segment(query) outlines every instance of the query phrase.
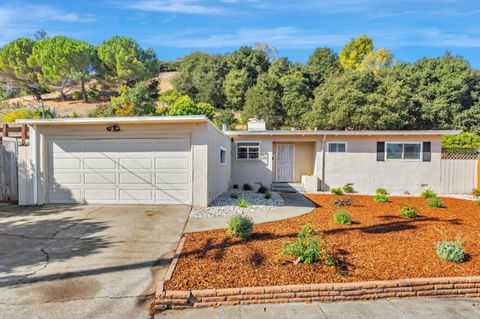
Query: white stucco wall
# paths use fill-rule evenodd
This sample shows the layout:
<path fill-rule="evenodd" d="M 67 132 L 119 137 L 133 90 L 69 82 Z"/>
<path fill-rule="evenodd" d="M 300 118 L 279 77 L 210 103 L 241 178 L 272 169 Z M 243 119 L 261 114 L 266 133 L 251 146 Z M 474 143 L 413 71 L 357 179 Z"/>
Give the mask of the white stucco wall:
<path fill-rule="evenodd" d="M 61 125 L 37 125 L 36 130 L 32 130 L 33 134 L 30 147 L 34 148 L 38 145 L 38 159 L 32 161 L 38 163 L 37 204 L 43 204 L 48 202 L 47 196 L 48 156 L 47 144 L 49 139 L 54 139 L 62 138 L 69 139 L 76 138 L 80 139 L 151 138 L 174 137 L 189 137 L 191 142 L 192 164 L 192 206 L 207 206 L 209 201 L 208 190 L 208 127 L 209 123 L 204 122 L 202 123 L 176 123 L 172 124 L 154 123 L 130 124 L 125 123 L 120 125 L 121 132 L 108 132 L 105 124 Z M 26 193 L 19 196 L 25 199 L 32 198 L 27 193 L 27 189 L 34 194 L 36 189 L 33 181 L 30 186 L 21 191 Z M 35 204 L 26 200 L 23 204 Z M 36 156 L 32 153 L 32 159 Z"/>
<path fill-rule="evenodd" d="M 231 140 L 211 124 L 208 127 L 208 201 L 209 203 L 230 187 L 230 186 L 232 155 L 231 148 Z M 220 150 L 223 148 L 226 152 L 227 158 L 226 165 L 222 165 L 220 162 Z"/>
<path fill-rule="evenodd" d="M 331 153 L 325 152 L 325 158 L 323 162 L 325 166 L 325 176 L 323 182 L 325 190 L 335 187 L 339 187 L 351 182 L 357 191 L 364 192 L 374 192 L 376 188 L 382 187 L 391 192 L 401 192 L 420 193 L 425 186 L 438 192 L 440 191 L 441 157 L 441 141 L 439 136 L 365 136 L 359 137 L 353 136 L 343 137 L 327 137 L 322 150 L 327 151 L 327 143 L 335 141 L 347 142 L 347 153 Z M 431 162 L 425 162 L 417 160 L 387 160 L 383 162 L 376 162 L 376 141 L 395 142 L 416 142 L 431 141 Z M 321 165 L 317 174 L 322 178 Z M 321 152 L 317 155 L 322 156 Z"/>

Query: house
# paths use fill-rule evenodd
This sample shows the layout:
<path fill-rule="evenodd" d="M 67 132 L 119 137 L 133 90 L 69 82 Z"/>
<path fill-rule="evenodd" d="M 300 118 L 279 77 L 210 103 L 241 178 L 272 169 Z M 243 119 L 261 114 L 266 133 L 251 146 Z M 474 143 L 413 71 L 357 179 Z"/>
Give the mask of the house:
<path fill-rule="evenodd" d="M 18 120 L 31 128 L 29 151 L 21 153 L 19 168 L 19 204 L 71 203 L 75 202 L 141 204 L 190 204 L 194 206 L 206 206 L 220 194 L 233 185 L 249 184 L 256 188 L 285 182 L 300 183 L 304 179 L 308 191 L 325 190 L 351 183 L 359 192 L 372 192 L 380 186 L 392 192 L 417 192 L 426 187 L 437 190 L 440 186 L 441 135 L 456 134 L 460 131 L 296 131 L 269 131 L 262 120 L 251 120 L 247 131 L 220 131 L 206 116 L 177 116 L 173 117 L 94 118 L 36 120 Z"/>

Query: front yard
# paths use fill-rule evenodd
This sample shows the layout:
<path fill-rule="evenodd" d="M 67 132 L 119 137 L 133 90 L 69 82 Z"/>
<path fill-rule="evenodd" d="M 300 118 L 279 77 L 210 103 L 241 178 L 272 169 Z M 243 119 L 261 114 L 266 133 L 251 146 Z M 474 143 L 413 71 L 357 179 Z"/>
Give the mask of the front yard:
<path fill-rule="evenodd" d="M 480 276 L 480 208 L 475 201 L 447 198 L 442 198 L 445 208 L 427 207 L 425 198 L 413 197 L 391 197 L 388 203 L 373 203 L 372 196 L 322 195 L 307 195 L 319 206 L 308 214 L 284 220 L 255 225 L 251 237 L 246 240 L 228 236 L 225 229 L 187 234 L 182 253 L 171 279 L 165 283 L 165 290 L 184 290 L 284 285 L 340 282 L 354 282 L 408 278 L 471 276 Z M 285 241 L 294 241 L 302 225 L 309 223 L 328 241 L 335 256 L 342 264 L 342 270 L 316 262 L 311 264 L 293 263 L 284 264 L 276 262 Z M 436 244 L 443 239 L 454 239 L 461 236 L 467 260 L 461 264 L 440 260 L 436 254 Z M 352 223 L 348 225 L 334 224 L 333 215 L 336 210 L 346 211 L 351 215 Z M 419 218 L 406 218 L 400 215 L 401 205 L 415 205 L 419 213 Z M 337 199 L 346 197 L 352 198 L 352 206 L 337 207 L 332 203 Z"/>

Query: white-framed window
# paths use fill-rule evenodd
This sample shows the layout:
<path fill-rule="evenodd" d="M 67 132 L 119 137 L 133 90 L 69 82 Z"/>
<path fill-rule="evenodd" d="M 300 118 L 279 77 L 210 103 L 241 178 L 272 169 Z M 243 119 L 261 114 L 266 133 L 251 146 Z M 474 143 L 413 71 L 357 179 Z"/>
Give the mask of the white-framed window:
<path fill-rule="evenodd" d="M 386 142 L 386 160 L 421 160 L 422 148 L 422 142 Z"/>
<path fill-rule="evenodd" d="M 343 153 L 347 152 L 347 143 L 345 142 L 328 142 L 328 152 L 331 153 Z"/>
<path fill-rule="evenodd" d="M 256 142 L 247 141 L 243 142 L 237 142 L 236 145 L 236 157 L 237 159 L 246 160 L 255 160 L 260 158 L 260 142 Z"/>
<path fill-rule="evenodd" d="M 227 150 L 224 148 L 220 148 L 220 164 L 223 165 L 227 165 Z"/>

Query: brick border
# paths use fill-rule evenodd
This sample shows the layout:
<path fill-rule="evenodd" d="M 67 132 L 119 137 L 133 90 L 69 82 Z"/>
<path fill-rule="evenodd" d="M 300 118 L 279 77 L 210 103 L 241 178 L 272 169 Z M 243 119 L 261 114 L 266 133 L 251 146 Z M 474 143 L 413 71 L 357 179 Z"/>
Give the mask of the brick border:
<path fill-rule="evenodd" d="M 434 297 L 449 298 L 460 297 L 473 298 L 480 297 L 480 276 L 402 279 L 397 280 L 339 283 L 293 285 L 215 289 L 211 289 L 184 291 L 164 291 L 164 282 L 171 279 L 185 242 L 185 237 L 182 237 L 172 261 L 163 280 L 158 284 L 155 297 L 154 305 L 155 313 L 168 309 L 202 308 L 232 305 L 301 302 L 328 302 L 352 300 L 369 300 L 391 298 Z"/>

